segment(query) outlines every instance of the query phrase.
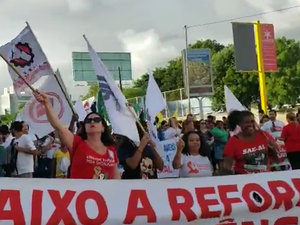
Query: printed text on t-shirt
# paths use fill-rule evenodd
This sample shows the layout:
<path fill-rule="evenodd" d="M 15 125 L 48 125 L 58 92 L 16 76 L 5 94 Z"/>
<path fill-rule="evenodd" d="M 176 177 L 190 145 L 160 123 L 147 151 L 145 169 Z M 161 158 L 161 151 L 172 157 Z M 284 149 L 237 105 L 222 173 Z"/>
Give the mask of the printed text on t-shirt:
<path fill-rule="evenodd" d="M 255 147 L 243 149 L 243 155 L 246 154 L 253 153 L 253 152 L 265 150 L 266 148 L 264 144 L 260 145 Z"/>
<path fill-rule="evenodd" d="M 114 166 L 115 162 L 116 163 L 114 158 L 100 158 L 94 157 L 90 155 L 87 155 L 86 158 L 86 163 L 87 163 L 103 167 L 110 167 Z"/>

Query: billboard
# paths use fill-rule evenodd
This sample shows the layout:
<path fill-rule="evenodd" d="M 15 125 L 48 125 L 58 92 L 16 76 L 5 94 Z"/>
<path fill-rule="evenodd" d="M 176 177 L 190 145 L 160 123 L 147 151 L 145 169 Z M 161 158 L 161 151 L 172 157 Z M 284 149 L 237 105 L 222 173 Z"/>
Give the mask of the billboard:
<path fill-rule="evenodd" d="M 256 34 L 255 29 L 255 24 L 251 23 L 235 22 L 232 25 L 234 43 L 235 55 L 235 60 L 236 70 L 243 72 L 254 71 L 258 71 L 257 54 L 258 49 L 255 48 L 259 44 L 255 42 L 259 41 L 261 45 L 261 49 L 259 49 L 262 59 L 262 63 L 264 67 L 264 72 L 274 72 L 278 71 L 277 62 L 277 58 L 275 36 L 274 28 L 273 24 L 259 24 L 260 28 L 260 33 Z M 258 39 L 254 40 L 256 35 Z"/>
<path fill-rule="evenodd" d="M 111 74 L 114 78 L 114 80 L 118 81 L 121 74 L 121 81 L 132 81 L 131 53 L 123 52 L 99 52 L 97 53 Z M 72 57 L 73 77 L 74 81 L 85 81 L 89 83 L 87 84 L 92 84 L 97 82 L 97 80 L 90 57 L 88 52 L 72 52 Z"/>
<path fill-rule="evenodd" d="M 237 71 L 247 71 L 251 72 L 252 71 L 257 70 L 257 59 L 256 48 L 254 30 L 254 25 L 251 23 L 241 23 L 234 22 L 232 23 L 233 39 L 234 44 L 235 62 L 235 66 Z"/>
<path fill-rule="evenodd" d="M 188 74 L 189 80 L 186 79 L 186 72 L 184 68 L 184 80 L 186 92 L 187 96 L 189 90 L 190 97 L 209 96 L 213 95 L 213 79 L 212 74 L 211 57 L 211 53 L 210 49 L 188 49 L 187 52 L 184 50 L 182 51 L 183 57 L 183 64 L 188 66 Z M 188 86 L 187 84 L 188 81 Z"/>

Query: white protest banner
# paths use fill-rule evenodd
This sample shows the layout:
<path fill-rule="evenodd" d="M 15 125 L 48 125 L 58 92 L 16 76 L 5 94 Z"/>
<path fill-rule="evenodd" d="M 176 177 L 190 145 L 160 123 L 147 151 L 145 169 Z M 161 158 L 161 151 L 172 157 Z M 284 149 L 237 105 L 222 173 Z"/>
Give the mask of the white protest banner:
<path fill-rule="evenodd" d="M 162 158 L 164 162 L 164 167 L 163 171 L 158 171 L 158 178 L 170 178 L 179 177 L 179 170 L 177 170 L 173 169 L 172 163 L 176 153 L 177 149 L 177 137 L 162 141 L 159 143 L 158 152 Z"/>
<path fill-rule="evenodd" d="M 71 120 L 73 114 L 68 102 L 54 76 L 48 76 L 44 82 L 39 90 L 40 91 L 47 94 L 49 98 L 49 101 L 57 115 L 59 119 L 64 125 L 68 126 Z M 45 110 L 44 105 L 40 104 L 33 96 L 28 103 L 27 102 L 21 112 L 21 118 L 29 125 L 32 132 L 36 134 L 40 137 L 42 137 L 48 134 L 54 130 L 48 121 Z"/>
<path fill-rule="evenodd" d="M 136 125 L 136 119 L 132 114 L 127 107 L 127 101 L 125 97 L 111 76 L 101 60 L 86 38 L 85 39 L 87 44 L 90 57 L 92 61 L 93 67 L 97 76 L 97 79 L 99 83 L 99 87 L 102 93 L 104 102 L 109 118 L 110 122 L 115 134 L 123 135 L 127 137 L 138 144 L 140 141 Z"/>
<path fill-rule="evenodd" d="M 146 180 L 110 180 L 106 181 L 84 180 L 58 179 L 33 179 L 1 178 L 0 189 L 0 225 L 17 224 L 30 224 L 34 225 L 47 224 L 76 224 L 80 225 L 105 224 L 111 225 L 124 224 L 143 224 L 180 225 L 184 224 L 217 225 L 299 225 L 300 221 L 299 213 L 300 209 L 300 171 L 292 171 L 245 175 L 223 176 L 219 177 Z"/>
<path fill-rule="evenodd" d="M 21 76 L 31 85 L 40 79 L 40 77 L 53 74 L 51 67 L 34 34 L 28 25 L 21 32 L 18 36 L 8 43 L 0 47 L 0 53 L 10 64 L 14 66 Z M 24 91 L 28 92 L 29 89 L 22 79 L 8 66 L 11 78 L 13 82 L 14 89 L 17 94 L 19 94 Z"/>

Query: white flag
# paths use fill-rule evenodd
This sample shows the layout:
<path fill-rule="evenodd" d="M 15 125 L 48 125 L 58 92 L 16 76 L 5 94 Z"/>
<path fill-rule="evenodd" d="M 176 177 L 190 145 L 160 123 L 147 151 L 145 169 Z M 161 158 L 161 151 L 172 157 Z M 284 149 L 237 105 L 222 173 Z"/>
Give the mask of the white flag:
<path fill-rule="evenodd" d="M 0 53 L 10 64 L 14 66 L 21 76 L 31 85 L 40 79 L 40 77 L 53 74 L 52 69 L 34 34 L 28 25 L 26 26 L 17 37 L 10 42 L 0 47 Z M 17 94 L 24 91 L 28 91 L 28 87 L 10 67 L 8 67 L 11 78 L 13 82 L 14 89 Z"/>
<path fill-rule="evenodd" d="M 79 101 L 78 99 L 74 105 L 74 108 L 79 118 L 78 117 L 79 121 L 83 121 L 85 118 L 87 114 L 85 109 L 81 100 L 79 98 Z"/>
<path fill-rule="evenodd" d="M 226 108 L 227 113 L 231 113 L 229 112 L 236 110 L 240 111 L 247 110 L 247 108 L 242 105 L 236 97 L 226 85 L 224 87 L 225 102 Z"/>
<path fill-rule="evenodd" d="M 157 84 L 153 75 L 152 71 L 148 71 L 149 77 L 148 81 L 148 85 L 146 95 L 145 105 L 146 107 L 146 116 L 148 125 L 149 133 L 151 137 L 154 141 L 158 142 L 157 131 L 156 125 L 154 125 L 156 115 L 160 112 L 166 108 L 166 102 Z"/>
<path fill-rule="evenodd" d="M 91 112 L 91 107 L 94 101 L 95 101 L 95 97 L 91 97 L 87 99 L 82 102 L 85 112 L 85 116 L 89 113 Z"/>
<path fill-rule="evenodd" d="M 135 142 L 138 143 L 140 142 L 139 135 L 136 126 L 136 119 L 128 109 L 126 105 L 127 101 L 125 97 L 111 76 L 101 60 L 86 38 L 85 39 L 88 46 L 88 50 L 92 61 L 93 67 L 97 76 L 97 79 L 99 83 L 99 87 L 102 93 L 104 101 L 113 131 L 117 134 L 123 135 Z"/>
<path fill-rule="evenodd" d="M 48 76 L 44 82 L 39 90 L 40 91 L 47 94 L 49 103 L 52 105 L 54 111 L 62 124 L 69 126 L 73 113 L 64 94 L 61 89 L 54 76 Z M 33 133 L 37 134 L 39 137 L 43 137 L 53 131 L 54 129 L 50 124 L 47 119 L 44 105 L 37 102 L 33 96 L 28 103 L 27 101 L 25 106 L 21 112 L 21 117 L 29 126 Z"/>

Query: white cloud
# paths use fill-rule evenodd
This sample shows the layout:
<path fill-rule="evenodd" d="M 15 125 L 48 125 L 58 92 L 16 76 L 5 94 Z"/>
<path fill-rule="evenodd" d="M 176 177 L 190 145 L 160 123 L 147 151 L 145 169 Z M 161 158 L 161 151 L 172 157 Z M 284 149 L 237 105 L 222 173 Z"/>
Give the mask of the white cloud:
<path fill-rule="evenodd" d="M 127 30 L 119 34 L 118 36 L 123 45 L 124 50 L 131 53 L 132 60 L 133 72 L 136 78 L 142 74 L 145 73 L 148 68 L 151 69 L 154 67 L 159 66 L 169 60 L 179 55 L 178 54 L 178 49 L 171 45 L 163 44 L 160 40 L 159 35 L 153 29 L 143 32 L 137 33 L 133 30 Z"/>
<path fill-rule="evenodd" d="M 90 1 L 88 0 L 66 0 L 68 7 L 71 13 L 76 13 L 88 11 L 92 5 Z"/>
<path fill-rule="evenodd" d="M 299 26 L 299 20 L 296 18 L 299 16 L 300 10 L 300 0 L 290 0 L 280 1 L 268 0 L 260 1 L 260 4 L 257 4 L 257 2 L 252 0 L 246 0 L 250 5 L 262 11 L 263 12 L 272 12 L 273 13 L 264 14 L 255 18 L 252 19 L 252 21 L 255 20 L 260 20 L 262 24 L 263 23 L 272 23 L 274 24 L 275 32 L 279 32 L 281 34 L 279 35 L 284 35 L 284 32 L 295 28 Z M 298 5 L 298 7 L 292 8 L 287 10 L 279 11 L 276 12 L 277 8 L 278 9 L 293 7 Z M 251 19 L 252 18 L 248 19 L 251 21 Z"/>
<path fill-rule="evenodd" d="M 134 78 L 146 72 L 146 68 L 153 69 L 158 66 L 162 66 L 174 57 L 180 56 L 180 52 L 184 47 L 183 26 L 205 23 L 259 13 L 277 8 L 283 8 L 293 5 L 300 4 L 300 0 L 215 0 L 211 1 L 203 0 L 163 0 L 79 0 L 0 0 L 0 28 L 1 32 L 0 44 L 4 44 L 14 38 L 25 27 L 25 21 L 29 22 L 50 62 L 54 68 L 58 67 L 68 88 L 76 98 L 79 94 L 84 94 L 85 88 L 74 86 L 72 75 L 71 51 L 86 51 L 87 47 L 81 35 L 86 34 L 96 51 L 130 51 L 132 55 L 133 74 Z M 300 29 L 299 9 L 295 9 L 284 12 L 271 14 L 254 18 L 248 18 L 242 21 L 251 21 L 259 19 L 263 22 L 274 23 L 277 36 L 285 35 L 289 38 L 300 38 L 299 27 Z M 195 40 L 207 38 L 216 40 L 223 43 L 232 43 L 232 32 L 230 22 L 206 26 L 202 26 L 189 29 L 189 43 L 193 43 Z M 4 87 L 12 84 L 5 65 L 0 59 L 0 74 L 1 78 L 0 89 L 0 95 Z"/>

